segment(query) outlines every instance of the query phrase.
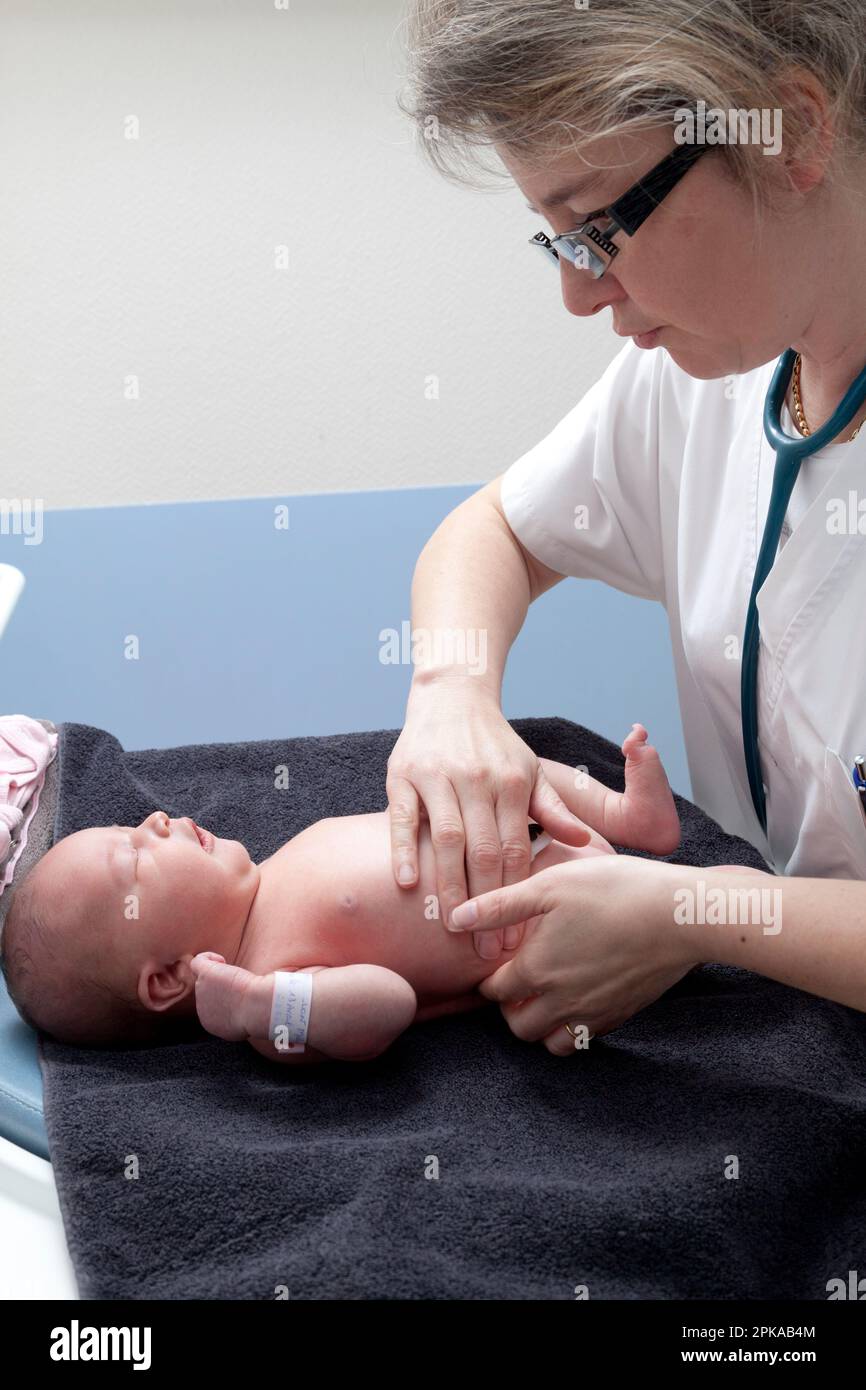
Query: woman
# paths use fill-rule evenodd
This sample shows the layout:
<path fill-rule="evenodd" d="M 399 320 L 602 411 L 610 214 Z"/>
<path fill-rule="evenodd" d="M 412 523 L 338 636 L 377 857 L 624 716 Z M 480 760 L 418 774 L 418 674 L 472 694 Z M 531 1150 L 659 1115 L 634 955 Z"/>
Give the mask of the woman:
<path fill-rule="evenodd" d="M 434 165 L 450 174 L 449 156 L 490 146 L 528 202 L 553 228 L 530 254 L 556 258 L 565 307 L 579 318 L 609 309 L 615 332 L 630 339 L 596 384 L 545 439 L 447 517 L 420 555 L 412 586 L 414 627 L 487 630 L 487 674 L 454 664 L 418 665 L 387 779 L 395 875 L 412 886 L 419 816 L 429 817 L 444 917 L 473 897 L 449 923 L 484 934 L 541 915 L 531 940 L 485 984 L 517 1035 L 571 1053 L 576 1022 L 601 1035 L 656 998 L 694 962 L 726 961 L 866 1011 L 866 822 L 851 766 L 866 749 L 866 646 L 857 628 L 866 575 L 858 488 L 866 493 L 866 373 L 866 279 L 861 250 L 866 229 L 866 111 L 861 84 L 866 42 L 859 0 L 829 0 L 800 8 L 793 24 L 788 0 L 656 0 L 593 0 L 585 9 L 562 0 L 414 0 L 410 20 L 411 112 Z M 499 708 L 502 668 L 531 602 L 565 576 L 592 577 L 664 604 L 669 617 L 694 800 L 729 831 L 751 840 L 780 877 L 784 928 L 768 935 L 760 924 L 678 926 L 675 902 L 710 885 L 749 890 L 766 877 L 616 858 L 563 865 L 530 879 L 527 812 L 558 837 L 576 843 L 574 822 Z M 783 443 L 764 420 L 764 398 L 775 381 L 778 428 L 814 452 L 771 492 Z M 700 111 L 716 112 L 714 135 L 698 136 Z"/>

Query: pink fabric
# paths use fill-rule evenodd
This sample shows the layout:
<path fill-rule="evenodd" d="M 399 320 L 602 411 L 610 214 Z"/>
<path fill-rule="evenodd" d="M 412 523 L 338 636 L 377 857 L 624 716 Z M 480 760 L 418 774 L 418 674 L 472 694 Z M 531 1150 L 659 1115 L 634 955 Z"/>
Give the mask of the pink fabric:
<path fill-rule="evenodd" d="M 16 863 L 26 844 L 28 827 L 36 811 L 47 768 L 56 753 L 58 734 L 48 730 L 36 720 L 23 715 L 0 716 L 0 895 L 11 881 Z M 13 848 L 13 838 L 17 837 Z"/>

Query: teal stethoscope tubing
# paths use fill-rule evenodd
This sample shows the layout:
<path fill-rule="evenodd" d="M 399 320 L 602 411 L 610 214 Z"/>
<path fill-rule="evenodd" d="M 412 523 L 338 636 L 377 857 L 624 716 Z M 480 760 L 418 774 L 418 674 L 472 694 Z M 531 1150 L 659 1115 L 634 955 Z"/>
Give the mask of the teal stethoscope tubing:
<path fill-rule="evenodd" d="M 757 595 L 773 565 L 789 500 L 803 459 L 832 441 L 854 417 L 866 397 L 866 366 L 852 384 L 830 419 L 809 436 L 793 438 L 784 433 L 781 424 L 781 411 L 796 360 L 795 350 L 788 348 L 779 359 L 765 401 L 763 421 L 765 436 L 777 452 L 770 502 L 750 595 L 744 635 L 741 674 L 741 708 L 744 751 L 752 800 L 763 831 L 767 830 L 766 802 L 758 748 L 757 681 L 759 630 Z"/>

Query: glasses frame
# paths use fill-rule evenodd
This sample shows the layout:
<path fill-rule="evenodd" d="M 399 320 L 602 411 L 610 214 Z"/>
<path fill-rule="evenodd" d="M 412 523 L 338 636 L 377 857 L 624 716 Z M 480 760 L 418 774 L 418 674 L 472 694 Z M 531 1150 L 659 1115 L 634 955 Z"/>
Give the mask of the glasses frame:
<path fill-rule="evenodd" d="M 596 280 L 602 277 L 621 249 L 613 243 L 612 237 L 620 231 L 631 237 L 698 159 L 712 147 L 706 144 L 689 144 L 676 147 L 613 203 L 587 215 L 578 227 L 549 238 L 543 230 L 530 239 L 530 244 L 539 247 L 547 257 L 558 264 L 560 257 L 557 242 L 568 261 L 579 269 L 588 269 Z M 589 266 L 576 266 L 578 252 L 589 252 Z M 591 225 L 603 218 L 608 219 L 605 225 L 597 228 Z"/>

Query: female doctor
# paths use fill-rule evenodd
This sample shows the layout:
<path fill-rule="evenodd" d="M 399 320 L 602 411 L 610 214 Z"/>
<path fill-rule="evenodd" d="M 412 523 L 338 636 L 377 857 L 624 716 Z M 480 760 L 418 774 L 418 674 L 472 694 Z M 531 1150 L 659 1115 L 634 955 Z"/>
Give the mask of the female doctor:
<path fill-rule="evenodd" d="M 866 307 L 866 116 L 862 83 L 866 46 L 860 0 L 818 0 L 791 17 L 789 1 L 594 0 L 585 8 L 568 0 L 414 0 L 409 25 L 411 112 L 433 164 L 448 173 L 448 156 L 489 144 L 526 200 L 549 224 L 525 254 L 550 260 L 567 310 L 579 318 L 607 311 L 625 345 L 593 387 L 541 442 L 446 517 L 419 557 L 413 583 L 413 627 L 487 630 L 489 668 L 484 676 L 459 666 L 416 665 L 403 730 L 389 761 L 387 781 L 395 877 L 409 887 L 416 881 L 418 818 L 429 817 L 444 919 L 474 932 L 478 950 L 497 955 L 505 928 L 538 916 L 532 938 L 484 984 L 516 1035 L 563 1055 L 575 1052 L 578 1022 L 590 1036 L 608 1033 L 701 962 L 729 963 L 866 1011 L 866 819 L 851 769 L 866 750 L 866 514 Z M 604 856 L 556 866 L 531 879 L 527 813 L 560 839 L 576 842 L 575 822 L 500 709 L 502 669 L 530 603 L 566 576 L 591 577 L 666 606 L 694 799 L 723 829 L 751 840 L 780 878 L 783 930 L 770 934 L 755 925 L 677 926 L 677 890 L 766 886 L 765 875 Z M 698 142 L 698 106 L 730 116 L 728 127 Z M 748 137 L 736 139 L 738 111 L 756 113 Z M 588 525 L 574 529 L 577 506 L 588 507 Z"/>

